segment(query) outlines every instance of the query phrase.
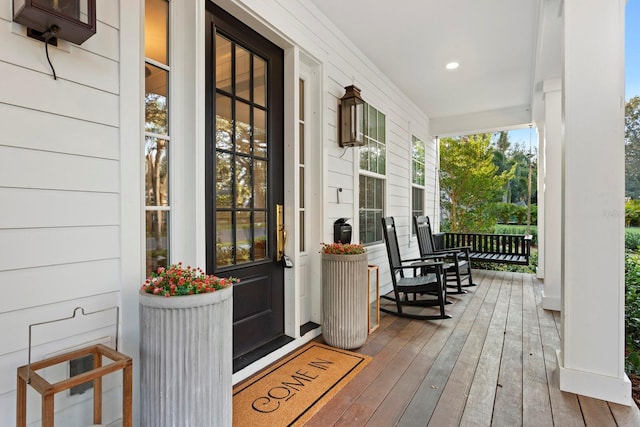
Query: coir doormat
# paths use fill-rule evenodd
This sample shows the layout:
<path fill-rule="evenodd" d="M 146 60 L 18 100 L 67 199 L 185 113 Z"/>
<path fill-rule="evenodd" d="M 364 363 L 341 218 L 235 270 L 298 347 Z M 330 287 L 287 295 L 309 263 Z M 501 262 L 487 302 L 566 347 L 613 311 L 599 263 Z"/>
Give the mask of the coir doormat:
<path fill-rule="evenodd" d="M 372 359 L 368 356 L 330 347 L 316 342 L 312 342 L 234 388 L 233 393 L 233 427 L 260 427 L 299 426 L 309 419 L 366 365 Z"/>

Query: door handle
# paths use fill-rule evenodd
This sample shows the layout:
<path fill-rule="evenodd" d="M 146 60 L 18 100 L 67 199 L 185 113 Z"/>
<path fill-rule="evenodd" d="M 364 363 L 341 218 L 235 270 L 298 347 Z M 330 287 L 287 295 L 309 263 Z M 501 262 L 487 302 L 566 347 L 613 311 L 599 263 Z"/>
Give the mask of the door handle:
<path fill-rule="evenodd" d="M 286 242 L 287 234 L 284 224 L 283 205 L 281 204 L 276 204 L 276 236 L 277 252 L 276 259 L 279 263 L 284 255 L 284 251 Z"/>

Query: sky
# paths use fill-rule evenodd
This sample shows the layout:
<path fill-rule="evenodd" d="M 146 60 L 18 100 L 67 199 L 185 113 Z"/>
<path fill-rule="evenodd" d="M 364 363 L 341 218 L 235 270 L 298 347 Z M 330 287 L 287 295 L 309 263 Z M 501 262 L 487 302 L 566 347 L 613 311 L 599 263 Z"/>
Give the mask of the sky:
<path fill-rule="evenodd" d="M 628 0 L 625 12 L 626 17 L 625 22 L 625 97 L 627 101 L 634 96 L 640 96 L 640 0 Z M 528 147 L 529 143 L 529 129 L 525 128 L 511 131 L 509 131 L 509 139 L 512 144 L 521 143 Z M 537 146 L 535 128 L 532 134 L 533 146 Z"/>

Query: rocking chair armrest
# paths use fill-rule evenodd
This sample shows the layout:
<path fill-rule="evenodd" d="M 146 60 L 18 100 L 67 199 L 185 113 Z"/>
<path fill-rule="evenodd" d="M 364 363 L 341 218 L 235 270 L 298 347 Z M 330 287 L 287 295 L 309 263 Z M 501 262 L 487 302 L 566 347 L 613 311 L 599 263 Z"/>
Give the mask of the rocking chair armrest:
<path fill-rule="evenodd" d="M 452 248 L 450 249 L 442 250 L 438 250 L 433 252 L 433 255 L 436 255 L 440 257 L 454 257 L 458 255 L 462 252 L 466 252 L 464 250 L 456 248 Z"/>
<path fill-rule="evenodd" d="M 444 263 L 436 261 L 424 261 L 422 262 L 415 262 L 410 265 L 393 267 L 391 269 L 393 275 L 395 272 L 400 271 L 405 269 L 409 269 L 413 270 L 414 277 L 418 269 L 425 269 L 422 271 L 435 271 L 436 274 L 443 274 Z"/>
<path fill-rule="evenodd" d="M 472 249 L 471 246 L 459 246 L 461 247 L 456 247 L 448 248 L 445 250 L 460 251 L 469 251 Z"/>
<path fill-rule="evenodd" d="M 420 262 L 414 263 L 411 265 L 403 265 L 399 266 L 391 267 L 391 270 L 412 269 L 418 268 L 421 267 L 439 267 L 441 268 L 444 264 L 443 262 L 435 261 L 431 261 L 427 262 Z"/>
<path fill-rule="evenodd" d="M 443 255 L 435 254 L 431 254 L 427 255 L 421 256 L 419 258 L 405 259 L 401 260 L 402 263 L 411 262 L 423 262 L 429 260 L 436 260 L 436 261 L 433 262 L 438 262 L 437 260 L 439 260 L 443 258 Z"/>

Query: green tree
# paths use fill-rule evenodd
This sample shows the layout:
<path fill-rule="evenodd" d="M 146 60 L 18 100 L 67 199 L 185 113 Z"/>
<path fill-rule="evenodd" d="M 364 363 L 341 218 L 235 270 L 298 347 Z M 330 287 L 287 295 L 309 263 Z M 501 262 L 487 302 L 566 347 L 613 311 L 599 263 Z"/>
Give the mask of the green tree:
<path fill-rule="evenodd" d="M 449 212 L 449 226 L 451 231 L 472 231 L 477 232 L 490 231 L 496 224 L 495 218 L 492 214 L 492 207 L 495 200 L 499 198 L 508 182 L 513 176 L 514 170 L 499 172 L 493 161 L 493 155 L 494 151 L 491 147 L 491 134 L 479 134 L 456 138 L 443 138 L 440 143 L 440 167 L 441 171 L 440 184 L 443 193 L 441 202 L 441 206 Z"/>
<path fill-rule="evenodd" d="M 626 103 L 625 110 L 625 190 L 626 196 L 635 199 L 640 199 L 640 96 L 635 96 Z"/>
<path fill-rule="evenodd" d="M 498 173 L 509 171 L 515 168 L 513 176 L 505 187 L 502 196 L 502 201 L 506 203 L 516 203 L 521 202 L 526 203 L 528 195 L 528 185 L 529 161 L 531 158 L 532 166 L 532 195 L 535 195 L 537 190 L 537 164 L 535 160 L 535 152 L 529 153 L 529 149 L 523 144 L 519 143 L 512 145 L 506 131 L 502 131 L 494 135 L 493 150 L 493 162 L 498 168 Z M 532 197 L 532 203 L 535 203 L 535 197 Z"/>

